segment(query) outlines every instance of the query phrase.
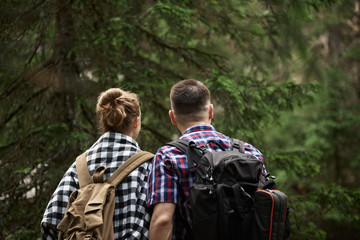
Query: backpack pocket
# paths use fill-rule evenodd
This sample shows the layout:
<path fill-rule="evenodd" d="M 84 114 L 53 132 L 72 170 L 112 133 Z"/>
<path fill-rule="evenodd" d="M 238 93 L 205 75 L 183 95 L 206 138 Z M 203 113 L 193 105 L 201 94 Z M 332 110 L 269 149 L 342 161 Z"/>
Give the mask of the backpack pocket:
<path fill-rule="evenodd" d="M 84 209 L 84 221 L 86 225 L 86 230 L 89 231 L 103 225 L 103 214 L 104 204 L 107 203 L 107 197 L 111 190 L 115 187 L 107 183 L 97 183 L 99 184 L 94 184 L 92 185 L 94 189 L 93 188 L 92 194 Z"/>
<path fill-rule="evenodd" d="M 190 193 L 191 196 L 190 201 L 190 206 L 197 206 L 192 208 L 192 228 L 195 239 L 202 239 L 213 240 L 218 239 L 218 232 L 216 227 L 213 226 L 218 226 L 218 204 L 216 194 L 216 190 L 214 186 L 210 184 L 196 184 L 191 186 Z"/>
<path fill-rule="evenodd" d="M 192 207 L 192 228 L 195 239 L 204 239 L 211 240 L 226 239 L 247 240 L 249 236 L 252 216 L 252 199 L 239 184 L 232 185 L 222 184 L 212 185 L 214 184 L 199 184 L 195 183 L 191 188 L 190 195 L 191 193 L 190 203 Z"/>
<path fill-rule="evenodd" d="M 255 193 L 254 214 L 252 226 L 252 239 L 263 239 L 282 240 L 284 237 L 285 225 L 285 221 L 288 201 L 287 196 L 283 193 L 277 190 L 257 190 Z"/>
<path fill-rule="evenodd" d="M 231 185 L 223 184 L 217 184 L 217 195 L 219 207 L 219 227 L 221 234 L 218 239 L 245 240 L 249 239 L 249 230 L 251 225 L 252 207 L 252 200 L 251 196 L 246 193 L 242 187 L 238 184 Z"/>
<path fill-rule="evenodd" d="M 81 190 L 76 190 L 71 193 L 67 207 L 64 217 L 57 226 L 57 230 L 59 231 L 59 239 L 69 240 L 74 239 L 80 234 L 81 236 L 85 236 L 86 232 L 85 231 L 85 226 L 82 224 L 83 220 L 83 215 L 80 213 L 84 211 L 85 205 L 83 200 L 83 196 L 81 196 Z"/>

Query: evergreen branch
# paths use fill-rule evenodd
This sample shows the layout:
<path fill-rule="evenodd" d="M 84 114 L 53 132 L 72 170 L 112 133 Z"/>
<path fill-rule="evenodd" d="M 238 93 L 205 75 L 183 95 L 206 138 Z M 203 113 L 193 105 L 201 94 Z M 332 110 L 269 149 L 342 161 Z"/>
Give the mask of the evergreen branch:
<path fill-rule="evenodd" d="M 9 143 L 6 145 L 0 146 L 0 152 L 5 150 L 15 145 L 21 141 L 21 139 L 18 139 L 14 141 L 10 143 Z M 28 139 L 30 136 L 38 134 L 45 130 L 41 129 L 37 129 L 39 130 L 32 131 L 27 134 L 26 135 L 21 138 L 23 139 Z M 2 158 L 1 163 L 0 169 L 1 168 L 7 164 L 9 161 L 10 163 L 12 159 L 10 158 L 3 158 L 8 160 L 4 162 Z"/>
<path fill-rule="evenodd" d="M 91 126 L 94 129 L 96 129 L 96 122 L 95 124 L 93 120 L 92 122 L 92 118 L 89 116 L 88 112 L 89 112 L 86 105 L 82 102 L 80 105 L 81 109 L 81 111 L 83 115 L 86 120 Z M 90 133 L 89 131 L 86 132 Z"/>
<path fill-rule="evenodd" d="M 33 99 L 40 95 L 48 89 L 46 88 L 42 88 L 36 92 L 31 96 L 28 98 L 13 111 L 8 115 L 2 123 L 0 123 L 0 127 L 2 128 L 16 115 L 26 106 L 28 102 L 29 102 Z"/>
<path fill-rule="evenodd" d="M 206 68 L 192 57 L 190 53 L 195 53 L 195 55 L 199 54 L 204 56 L 211 60 L 217 67 L 224 71 L 230 70 L 220 63 L 220 61 L 223 61 L 228 60 L 227 58 L 218 54 L 214 54 L 206 52 L 196 48 L 191 47 L 175 46 L 169 44 L 163 41 L 154 34 L 145 29 L 137 23 L 136 25 L 145 35 L 151 39 L 157 44 L 165 48 L 177 53 L 181 56 L 186 60 L 193 63 L 199 68 L 205 71 Z"/>
<path fill-rule="evenodd" d="M 161 72 L 167 73 L 174 77 L 178 79 L 184 79 L 184 76 L 175 72 L 168 68 L 167 68 L 160 64 L 148 58 L 140 57 L 138 58 L 136 58 L 134 62 L 142 61 L 146 63 L 143 65 L 145 65 L 151 68 L 158 69 L 160 73 Z M 135 67 L 138 65 L 134 65 Z"/>
<path fill-rule="evenodd" d="M 161 139 L 163 139 L 167 142 L 171 141 L 172 139 L 166 135 L 163 134 L 154 128 L 150 125 L 148 124 L 142 123 L 142 127 L 147 130 L 148 130 L 152 133 L 157 136 Z"/>
<path fill-rule="evenodd" d="M 25 11 L 24 11 L 22 15 L 21 15 L 13 21 L 13 25 L 16 25 L 20 19 L 34 11 L 48 0 L 43 0 L 41 1 Z"/>
<path fill-rule="evenodd" d="M 0 95 L 0 100 L 1 100 L 9 96 L 13 92 L 17 89 L 24 79 L 22 76 L 20 77 L 19 77 L 15 80 L 13 81 L 15 82 L 12 87 L 7 87 Z"/>

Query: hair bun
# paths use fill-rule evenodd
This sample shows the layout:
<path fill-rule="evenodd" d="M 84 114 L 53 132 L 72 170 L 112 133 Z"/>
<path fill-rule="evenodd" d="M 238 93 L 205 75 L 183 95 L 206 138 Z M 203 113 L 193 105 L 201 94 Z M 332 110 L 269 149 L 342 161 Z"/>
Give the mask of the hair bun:
<path fill-rule="evenodd" d="M 129 127 L 131 123 L 134 118 L 140 115 L 140 109 L 137 95 L 129 92 L 124 91 L 118 88 L 112 88 L 100 94 L 98 101 L 97 110 L 97 114 L 99 121 L 104 132 L 109 131 L 113 131 L 123 133 Z"/>
<path fill-rule="evenodd" d="M 119 104 L 120 105 L 124 103 L 124 98 L 121 96 L 118 97 L 114 99 L 114 104 Z"/>

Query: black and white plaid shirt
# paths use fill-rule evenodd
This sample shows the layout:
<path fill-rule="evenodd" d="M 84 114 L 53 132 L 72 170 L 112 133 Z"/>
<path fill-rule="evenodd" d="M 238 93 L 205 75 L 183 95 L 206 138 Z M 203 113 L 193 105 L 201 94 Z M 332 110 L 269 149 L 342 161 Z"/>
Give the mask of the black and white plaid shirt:
<path fill-rule="evenodd" d="M 147 211 L 147 198 L 148 178 L 151 167 L 151 160 L 144 163 L 132 172 L 117 186 L 115 199 L 114 226 L 114 239 L 147 239 L 150 217 Z M 125 161 L 130 157 L 141 150 L 136 141 L 130 137 L 119 133 L 107 132 L 100 137 L 86 153 L 86 159 L 91 176 L 98 166 L 102 165 L 108 168 L 104 175 L 106 179 Z M 64 175 L 58 186 L 53 194 L 44 214 L 41 225 L 41 230 L 43 239 L 57 239 L 57 232 L 54 232 L 48 224 L 56 227 L 62 219 L 64 215 L 70 194 L 79 187 L 78 179 L 75 162 L 74 162 Z"/>

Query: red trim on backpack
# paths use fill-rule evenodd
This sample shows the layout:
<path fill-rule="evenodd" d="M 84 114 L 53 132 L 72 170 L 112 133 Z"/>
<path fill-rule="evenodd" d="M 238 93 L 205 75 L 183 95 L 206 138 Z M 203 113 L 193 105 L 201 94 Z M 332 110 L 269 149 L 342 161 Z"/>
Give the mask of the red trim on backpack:
<path fill-rule="evenodd" d="M 273 215 L 274 205 L 274 199 L 272 195 L 267 191 L 263 190 L 256 190 L 262 192 L 263 192 L 267 194 L 271 197 L 272 201 L 271 215 L 270 228 L 269 236 L 269 240 L 271 240 L 272 230 Z"/>
<path fill-rule="evenodd" d="M 283 223 L 284 228 L 285 228 L 285 224 L 286 216 L 287 215 L 285 212 Z M 287 200 L 286 207 L 287 210 L 288 206 L 288 198 L 285 200 Z M 282 192 L 278 190 L 273 190 L 271 191 L 275 191 Z"/>

